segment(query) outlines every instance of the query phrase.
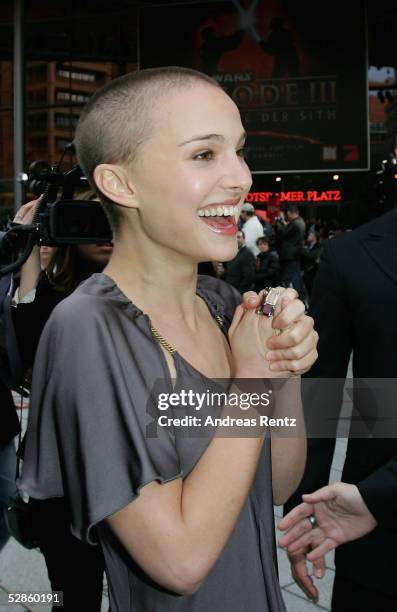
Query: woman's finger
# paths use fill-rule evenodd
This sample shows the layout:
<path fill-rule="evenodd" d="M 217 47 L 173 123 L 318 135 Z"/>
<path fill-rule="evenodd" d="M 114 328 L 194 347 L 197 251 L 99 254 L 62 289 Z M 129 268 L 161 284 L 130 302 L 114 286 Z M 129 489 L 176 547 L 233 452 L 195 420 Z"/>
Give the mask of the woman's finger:
<path fill-rule="evenodd" d="M 317 339 L 314 334 L 306 333 L 302 340 L 289 347 L 278 350 L 274 350 L 268 351 L 265 358 L 269 361 L 273 361 L 292 360 L 301 359 L 308 354 L 316 347 L 317 343 Z"/>
<path fill-rule="evenodd" d="M 312 351 L 300 359 L 285 360 L 275 361 L 271 361 L 269 367 L 270 370 L 279 374 L 282 372 L 287 372 L 292 373 L 298 376 L 310 370 L 310 369 L 317 359 L 318 357 L 317 349 L 313 349 Z"/>
<path fill-rule="evenodd" d="M 283 329 L 281 334 L 272 336 L 268 343 L 268 348 L 271 350 L 278 350 L 292 347 L 297 345 L 313 331 L 313 319 L 305 315 L 301 315 L 291 324 L 287 328 Z M 312 338 L 318 339 L 317 332 Z"/>
<path fill-rule="evenodd" d="M 243 300 L 242 304 L 245 309 L 248 310 L 252 310 L 256 309 L 259 305 L 261 301 L 261 297 L 256 292 L 252 291 L 248 291 L 243 294 Z"/>
<path fill-rule="evenodd" d="M 305 305 L 299 299 L 294 299 L 288 303 L 283 309 L 278 312 L 276 310 L 273 320 L 273 327 L 276 329 L 280 329 L 285 330 L 290 325 L 296 322 L 305 312 Z"/>
<path fill-rule="evenodd" d="M 297 299 L 298 299 L 298 294 L 296 290 L 292 288 L 277 287 L 277 290 L 280 291 L 281 295 L 276 305 L 275 312 L 275 317 L 284 309 L 285 309 L 287 305 Z"/>

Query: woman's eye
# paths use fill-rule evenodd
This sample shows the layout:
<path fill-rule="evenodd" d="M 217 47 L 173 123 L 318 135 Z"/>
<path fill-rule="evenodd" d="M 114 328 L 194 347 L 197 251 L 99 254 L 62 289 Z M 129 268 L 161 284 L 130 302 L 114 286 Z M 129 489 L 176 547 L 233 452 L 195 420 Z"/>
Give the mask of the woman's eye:
<path fill-rule="evenodd" d="M 194 157 L 195 160 L 204 161 L 208 161 L 213 159 L 214 155 L 213 151 L 207 150 L 208 151 L 203 151 L 199 153 L 197 153 Z"/>
<path fill-rule="evenodd" d="M 237 155 L 240 157 L 245 158 L 247 152 L 245 147 L 243 147 L 238 150 L 237 151 Z"/>

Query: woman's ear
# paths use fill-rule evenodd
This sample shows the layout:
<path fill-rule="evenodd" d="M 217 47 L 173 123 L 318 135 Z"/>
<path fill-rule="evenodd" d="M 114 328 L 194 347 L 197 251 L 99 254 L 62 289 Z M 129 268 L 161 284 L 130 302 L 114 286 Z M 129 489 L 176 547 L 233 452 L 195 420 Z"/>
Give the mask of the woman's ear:
<path fill-rule="evenodd" d="M 139 206 L 136 200 L 134 189 L 129 180 L 123 167 L 111 164 L 100 164 L 95 168 L 93 177 L 97 187 L 108 199 L 121 206 L 129 208 L 138 208 Z"/>

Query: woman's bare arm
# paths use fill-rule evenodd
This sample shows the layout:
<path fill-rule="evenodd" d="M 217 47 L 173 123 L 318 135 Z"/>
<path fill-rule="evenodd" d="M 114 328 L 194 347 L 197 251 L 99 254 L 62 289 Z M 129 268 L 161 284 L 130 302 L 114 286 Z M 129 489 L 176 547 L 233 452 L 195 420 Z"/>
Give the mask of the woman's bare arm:
<path fill-rule="evenodd" d="M 228 539 L 237 521 L 251 486 L 263 442 L 263 436 L 255 438 L 214 438 L 194 469 L 184 481 L 180 479 L 164 485 L 153 482 L 144 487 L 136 500 L 108 519 L 111 527 L 128 552 L 147 574 L 164 587 L 184 595 L 195 592 L 218 558 Z"/>

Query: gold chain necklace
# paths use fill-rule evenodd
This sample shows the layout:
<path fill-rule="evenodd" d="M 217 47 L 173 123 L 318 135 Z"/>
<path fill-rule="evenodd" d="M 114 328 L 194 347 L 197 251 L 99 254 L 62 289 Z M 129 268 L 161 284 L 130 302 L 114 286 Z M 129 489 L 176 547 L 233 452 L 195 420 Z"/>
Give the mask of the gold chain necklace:
<path fill-rule="evenodd" d="M 151 326 L 151 331 L 153 336 L 164 349 L 172 355 L 176 352 L 176 350 L 158 331 L 155 327 Z M 223 318 L 219 315 L 215 315 L 215 318 L 220 328 L 224 327 L 223 326 Z"/>

